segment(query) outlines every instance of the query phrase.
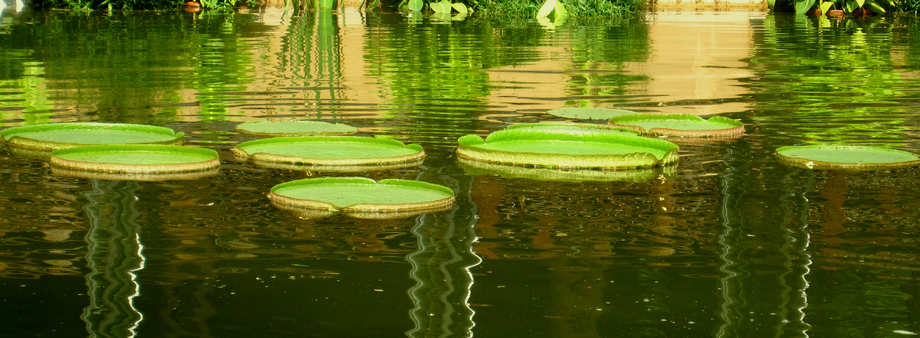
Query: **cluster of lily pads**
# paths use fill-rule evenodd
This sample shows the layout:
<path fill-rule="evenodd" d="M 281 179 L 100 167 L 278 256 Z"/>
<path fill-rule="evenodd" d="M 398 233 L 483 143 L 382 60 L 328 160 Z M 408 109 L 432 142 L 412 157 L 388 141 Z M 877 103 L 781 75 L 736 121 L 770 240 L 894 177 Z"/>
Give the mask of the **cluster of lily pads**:
<path fill-rule="evenodd" d="M 678 145 L 661 137 L 678 142 L 709 142 L 736 138 L 744 135 L 744 125 L 738 121 L 722 117 L 703 118 L 684 114 L 641 114 L 619 109 L 561 108 L 548 113 L 569 119 L 602 120 L 607 124 L 575 123 L 528 123 L 511 125 L 484 138 L 471 134 L 458 139 L 457 158 L 470 173 L 496 173 L 507 176 L 548 180 L 603 181 L 644 181 L 662 174 L 673 175 L 678 159 Z M 217 151 L 209 149 L 179 145 L 184 135 L 169 128 L 134 124 L 90 123 L 54 123 L 10 128 L 0 131 L 0 138 L 14 155 L 48 159 L 53 173 L 77 177 L 122 180 L 162 180 L 193 179 L 216 174 L 221 164 Z M 357 129 L 349 125 L 312 121 L 259 121 L 239 124 L 236 129 L 242 133 L 267 137 L 239 143 L 231 150 L 237 160 L 263 167 L 328 172 L 358 172 L 419 166 L 425 158 L 424 148 L 416 144 L 406 144 L 390 138 L 353 136 Z M 297 180 L 273 186 L 268 196 L 276 207 L 295 212 L 304 217 L 320 217 L 339 213 L 362 218 L 391 218 L 449 209 L 454 204 L 454 192 L 447 187 L 414 180 L 386 179 L 378 182 L 365 177 L 322 177 Z M 838 169 L 862 169 L 920 164 L 917 154 L 892 149 L 847 145 L 784 146 L 776 151 L 783 162 L 809 168 Z"/>

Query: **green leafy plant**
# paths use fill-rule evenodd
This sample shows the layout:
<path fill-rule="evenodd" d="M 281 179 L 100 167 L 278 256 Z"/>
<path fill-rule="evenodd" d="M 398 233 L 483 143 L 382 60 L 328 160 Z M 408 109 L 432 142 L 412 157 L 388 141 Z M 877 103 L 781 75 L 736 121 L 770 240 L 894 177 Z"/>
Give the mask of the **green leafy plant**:
<path fill-rule="evenodd" d="M 865 13 L 865 11 L 869 11 L 879 14 L 884 14 L 901 7 L 900 0 L 832 0 L 828 1 L 812 0 L 791 0 L 791 4 L 796 14 L 804 14 L 814 9 L 819 9 L 821 13 L 826 13 L 833 9 L 838 9 L 850 14 L 857 13 Z M 782 0 L 778 3 L 774 0 L 768 0 L 768 6 L 773 10 L 780 11 L 789 7 L 788 0 Z"/>

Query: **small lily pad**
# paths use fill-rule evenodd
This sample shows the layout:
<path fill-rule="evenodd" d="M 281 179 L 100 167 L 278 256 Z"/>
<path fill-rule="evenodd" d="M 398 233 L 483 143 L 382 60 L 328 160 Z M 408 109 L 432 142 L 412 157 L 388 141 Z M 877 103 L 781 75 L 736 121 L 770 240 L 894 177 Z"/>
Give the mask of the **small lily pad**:
<path fill-rule="evenodd" d="M 476 135 L 467 135 L 460 138 L 457 153 L 459 158 L 496 164 L 569 169 L 622 169 L 647 168 L 676 163 L 678 146 L 668 141 L 638 136 L 625 133 L 582 128 L 567 129 L 525 128 L 511 127 L 492 133 L 485 140 Z"/>
<path fill-rule="evenodd" d="M 304 179 L 283 183 L 273 187 L 268 197 L 276 207 L 310 217 L 326 216 L 341 213 L 353 217 L 382 219 L 407 217 L 419 214 L 450 209 L 454 202 L 454 192 L 449 188 L 439 185 L 415 180 L 387 179 L 377 182 L 369 178 L 355 177 L 329 177 Z"/>
<path fill-rule="evenodd" d="M 412 167 L 421 164 L 425 156 L 423 148 L 416 144 L 406 145 L 399 141 L 381 137 L 335 136 L 308 136 L 306 137 L 279 137 L 255 140 L 241 143 L 232 149 L 237 158 L 244 161 L 251 161 L 257 165 L 274 168 L 301 170 L 352 172 Z"/>
<path fill-rule="evenodd" d="M 237 125 L 236 129 L 240 132 L 253 135 L 268 136 L 318 136 L 345 135 L 357 133 L 357 128 L 346 124 L 315 121 L 252 121 Z"/>
<path fill-rule="evenodd" d="M 86 145 L 115 144 L 172 144 L 180 142 L 184 134 L 168 128 L 149 125 L 88 122 L 84 123 L 57 123 L 23 126 L 10 128 L 0 131 L 3 140 L 15 154 L 46 158 L 51 151 Z"/>
<path fill-rule="evenodd" d="M 695 115 L 685 114 L 633 114 L 610 118 L 609 124 L 616 127 L 633 129 L 643 134 L 700 138 L 711 137 L 730 138 L 744 135 L 744 125 L 740 121 L 718 116 L 712 117 L 707 120 Z"/>
<path fill-rule="evenodd" d="M 221 166 L 217 152 L 211 149 L 172 145 L 129 144 L 131 145 L 99 145 L 81 146 L 58 150 L 51 153 L 50 162 L 52 172 L 59 175 L 116 180 L 140 180 L 144 181 L 159 180 L 194 179 L 216 174 Z"/>
<path fill-rule="evenodd" d="M 478 161 L 459 159 L 460 165 L 468 175 L 497 175 L 508 178 L 520 178 L 544 181 L 579 182 L 624 182 L 641 183 L 660 177 L 672 177 L 676 175 L 676 166 L 669 166 L 653 168 L 642 168 L 623 170 L 572 169 L 574 170 L 547 168 L 534 168 L 518 166 L 496 164 Z"/>
<path fill-rule="evenodd" d="M 569 107 L 564 108 L 559 108 L 548 111 L 549 114 L 560 117 L 572 119 L 589 120 L 608 120 L 611 118 L 624 115 L 637 114 L 636 112 L 628 110 L 609 108 L 591 108 Z"/>
<path fill-rule="evenodd" d="M 911 166 L 920 164 L 920 157 L 914 153 L 888 148 L 868 146 L 846 145 L 808 145 L 806 146 L 785 146 L 777 149 L 777 154 L 784 162 L 795 166 L 813 169 L 872 169 Z"/>

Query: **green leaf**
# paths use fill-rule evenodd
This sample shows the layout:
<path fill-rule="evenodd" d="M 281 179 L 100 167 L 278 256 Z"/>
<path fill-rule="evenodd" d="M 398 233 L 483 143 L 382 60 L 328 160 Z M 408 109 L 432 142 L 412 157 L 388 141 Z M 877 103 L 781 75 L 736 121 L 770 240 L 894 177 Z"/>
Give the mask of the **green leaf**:
<path fill-rule="evenodd" d="M 442 15 L 446 14 L 450 14 L 451 10 L 451 3 L 447 0 L 443 0 L 439 2 L 430 2 L 429 4 L 429 8 L 437 14 L 441 14 Z"/>
<path fill-rule="evenodd" d="M 826 2 L 822 2 L 820 6 L 821 10 L 821 12 L 826 14 L 834 4 L 832 1 L 824 1 Z"/>
<path fill-rule="evenodd" d="M 454 10 L 458 12 L 458 14 L 465 17 L 469 14 L 469 12 L 467 8 L 463 3 L 458 2 L 456 3 L 451 4 L 451 6 Z"/>
<path fill-rule="evenodd" d="M 795 12 L 800 15 L 805 14 L 808 10 L 812 8 L 815 3 L 815 0 L 796 0 L 795 3 Z"/>
<path fill-rule="evenodd" d="M 408 8 L 410 11 L 417 12 L 422 10 L 424 4 L 423 0 L 409 0 Z"/>
<path fill-rule="evenodd" d="M 859 6 L 855 0 L 845 0 L 845 6 L 846 12 L 850 13 L 854 11 L 859 8 Z"/>
<path fill-rule="evenodd" d="M 556 0 L 556 3 L 554 7 L 555 15 L 554 15 L 556 20 L 557 20 L 557 24 L 562 22 L 558 22 L 561 19 L 567 16 L 567 10 L 566 10 L 564 5 L 561 0 Z"/>
<path fill-rule="evenodd" d="M 866 7 L 867 8 L 872 11 L 878 14 L 885 14 L 886 12 L 884 8 L 874 1 L 873 0 L 869 0 Z"/>
<path fill-rule="evenodd" d="M 536 17 L 539 18 L 545 18 L 549 16 L 552 12 L 555 7 L 556 1 L 557 0 L 546 0 L 539 10 Z"/>
<path fill-rule="evenodd" d="M 864 5 L 865 4 L 865 0 L 855 0 L 858 8 L 862 8 Z"/>
<path fill-rule="evenodd" d="M 773 10 L 775 6 L 775 0 L 767 0 L 767 3 L 770 10 Z"/>

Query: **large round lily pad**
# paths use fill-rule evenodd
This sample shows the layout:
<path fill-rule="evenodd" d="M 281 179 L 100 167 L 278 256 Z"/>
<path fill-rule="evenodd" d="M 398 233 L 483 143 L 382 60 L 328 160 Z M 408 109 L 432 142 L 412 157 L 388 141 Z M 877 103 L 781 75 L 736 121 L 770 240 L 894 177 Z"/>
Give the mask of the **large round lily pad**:
<path fill-rule="evenodd" d="M 247 122 L 237 125 L 236 129 L 240 132 L 253 135 L 268 136 L 319 136 L 342 135 L 353 134 L 357 132 L 357 128 L 346 124 L 315 121 L 257 121 Z"/>
<path fill-rule="evenodd" d="M 211 149 L 172 145 L 130 144 L 132 145 L 99 145 L 81 146 L 58 150 L 51 153 L 50 164 L 53 173 L 61 175 L 114 180 L 141 180 L 145 181 L 158 180 L 193 179 L 216 174 L 221 166 L 217 152 Z"/>
<path fill-rule="evenodd" d="M 636 112 L 628 110 L 609 108 L 592 108 L 570 107 L 559 108 L 548 111 L 549 114 L 560 117 L 572 119 L 589 120 L 607 120 L 613 117 L 625 115 L 636 114 Z"/>
<path fill-rule="evenodd" d="M 273 187 L 268 197 L 276 207 L 294 212 L 302 216 L 309 217 L 327 216 L 338 213 L 360 218 L 401 218 L 429 212 L 435 212 L 451 208 L 455 199 L 453 190 L 440 185 L 413 180 L 387 179 L 377 182 L 369 178 L 355 177 L 328 177 L 304 179 L 283 183 Z"/>
<path fill-rule="evenodd" d="M 172 144 L 180 142 L 184 134 L 168 128 L 155 126 L 134 124 L 104 123 L 88 122 L 84 123 L 57 123 L 23 126 L 10 128 L 0 131 L 3 140 L 15 154 L 30 156 L 47 157 L 49 152 L 56 150 L 85 145 L 114 144 Z"/>
<path fill-rule="evenodd" d="M 420 165 L 425 155 L 423 148 L 415 143 L 407 145 L 392 139 L 379 137 L 337 136 L 308 136 L 306 137 L 281 137 L 261 139 L 241 143 L 232 149 L 237 158 L 244 161 L 251 161 L 257 165 L 274 168 L 305 170 L 349 172 L 402 168 Z"/>
<path fill-rule="evenodd" d="M 705 119 L 698 116 L 687 114 L 665 114 L 661 115 L 651 114 L 634 114 L 611 118 L 608 123 L 613 126 L 632 129 L 644 134 L 700 138 L 711 137 L 729 138 L 741 136 L 744 132 L 744 126 L 740 121 L 718 116 Z"/>
<path fill-rule="evenodd" d="M 497 175 L 507 178 L 520 178 L 544 181 L 579 182 L 629 182 L 638 183 L 645 182 L 658 177 L 672 177 L 676 175 L 676 166 L 671 165 L 663 167 L 647 168 L 641 168 L 621 170 L 572 169 L 538 168 L 498 164 L 460 159 L 459 163 L 466 173 L 470 175 Z"/>
<path fill-rule="evenodd" d="M 676 163 L 678 146 L 668 141 L 615 132 L 593 131 L 580 128 L 573 130 L 549 130 L 541 128 L 517 128 L 513 127 L 490 134 L 485 140 L 477 135 L 467 135 L 460 138 L 457 153 L 460 159 L 506 165 L 572 169 L 622 169 L 647 168 Z"/>
<path fill-rule="evenodd" d="M 786 163 L 801 167 L 813 169 L 871 169 L 920 165 L 920 157 L 916 154 L 900 150 L 869 146 L 843 145 L 808 145 L 806 146 L 785 146 L 777 149 L 777 155 Z"/>
<path fill-rule="evenodd" d="M 527 129 L 531 131 L 538 131 L 546 133 L 574 135 L 614 134 L 631 135 L 639 135 L 637 131 L 630 129 L 598 124 L 576 123 L 543 122 L 539 123 L 523 123 L 510 125 L 505 128 L 507 130 L 518 129 Z"/>

